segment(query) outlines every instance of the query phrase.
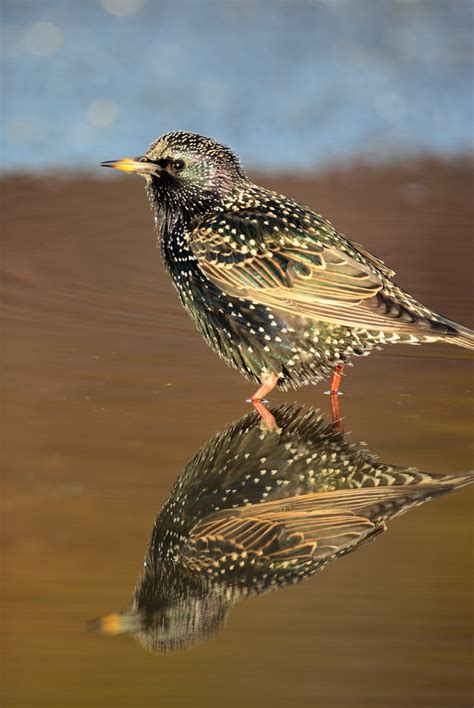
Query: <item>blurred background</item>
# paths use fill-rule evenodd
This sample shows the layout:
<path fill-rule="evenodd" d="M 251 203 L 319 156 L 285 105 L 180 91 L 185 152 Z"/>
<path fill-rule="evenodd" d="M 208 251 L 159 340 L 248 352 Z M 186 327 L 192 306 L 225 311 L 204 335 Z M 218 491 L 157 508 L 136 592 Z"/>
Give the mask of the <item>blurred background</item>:
<path fill-rule="evenodd" d="M 195 330 L 161 264 L 142 179 L 99 168 L 100 161 L 141 153 L 160 133 L 180 128 L 207 134 L 233 146 L 256 181 L 311 206 L 397 271 L 397 282 L 425 304 L 465 325 L 473 327 L 473 2 L 465 0 L 0 0 L 2 18 L 1 209 L 2 348 L 0 354 L 4 402 L 2 485 L 3 635 L 1 705 L 7 708 L 315 708 L 464 708 L 472 703 L 472 490 L 462 490 L 409 512 L 370 546 L 338 561 L 302 585 L 239 604 L 218 637 L 185 653 L 166 657 L 149 654 L 129 637 L 104 637 L 85 632 L 88 619 L 127 607 L 140 571 L 154 521 L 184 465 L 209 438 L 248 411 L 249 383 L 219 360 Z M 344 379 L 342 409 L 348 440 L 363 441 L 384 462 L 446 473 L 472 469 L 472 359 L 467 351 L 441 345 L 389 347 L 357 362 Z M 330 414 L 325 384 L 272 395 L 272 404 L 299 401 Z"/>
<path fill-rule="evenodd" d="M 46 167 L 94 168 L 102 158 L 139 153 L 156 137 L 167 130 L 184 129 L 213 136 L 232 145 L 248 165 L 269 169 L 308 169 L 356 160 L 377 161 L 426 154 L 449 157 L 470 153 L 473 146 L 472 53 L 474 5 L 467 0 L 148 0 L 3 0 L 3 168 L 7 170 L 40 170 Z"/>

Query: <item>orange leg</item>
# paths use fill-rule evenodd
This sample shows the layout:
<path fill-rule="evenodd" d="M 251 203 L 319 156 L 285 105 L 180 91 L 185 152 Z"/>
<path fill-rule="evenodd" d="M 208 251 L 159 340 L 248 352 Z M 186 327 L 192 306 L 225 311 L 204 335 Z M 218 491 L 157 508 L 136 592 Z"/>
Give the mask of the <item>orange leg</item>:
<path fill-rule="evenodd" d="M 334 428 L 335 432 L 342 434 L 344 431 L 340 409 L 339 400 L 337 393 L 331 393 L 330 396 L 331 408 L 333 428 Z"/>
<path fill-rule="evenodd" d="M 273 415 L 261 401 L 252 401 L 253 406 L 262 419 L 263 427 L 270 431 L 277 431 L 278 429 L 276 421 Z"/>
<path fill-rule="evenodd" d="M 335 366 L 335 370 L 331 382 L 330 389 L 330 393 L 337 395 L 341 382 L 342 378 L 344 374 L 344 364 L 339 363 Z"/>
<path fill-rule="evenodd" d="M 333 427 L 335 431 L 342 434 L 343 432 L 343 427 L 338 395 L 340 395 L 339 390 L 342 378 L 344 374 L 344 364 L 340 363 L 337 364 L 331 381 L 330 390 L 331 407 Z"/>
<path fill-rule="evenodd" d="M 251 396 L 250 401 L 253 403 L 257 402 L 261 402 L 275 387 L 278 381 L 278 376 L 275 374 L 270 374 L 263 380 L 262 384 L 256 392 Z"/>

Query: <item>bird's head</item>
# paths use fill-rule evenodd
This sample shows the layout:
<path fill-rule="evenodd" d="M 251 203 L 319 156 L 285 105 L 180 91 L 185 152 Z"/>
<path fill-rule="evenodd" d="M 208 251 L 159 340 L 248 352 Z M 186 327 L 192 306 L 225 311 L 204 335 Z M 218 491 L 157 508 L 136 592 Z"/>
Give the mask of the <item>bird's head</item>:
<path fill-rule="evenodd" d="M 237 156 L 227 147 L 209 138 L 197 134 L 181 131 L 164 134 L 150 145 L 143 156 L 101 163 L 104 166 L 142 175 L 147 180 L 147 191 L 156 210 L 175 210 L 191 217 L 207 213 L 214 209 L 244 183 L 247 179 Z"/>
<path fill-rule="evenodd" d="M 183 650 L 212 637 L 221 627 L 233 603 L 223 595 L 209 593 L 201 597 L 194 595 L 163 599 L 152 597 L 148 598 L 148 606 L 140 606 L 136 600 L 126 612 L 105 615 L 88 623 L 91 630 L 108 635 L 128 634 L 134 637 L 148 650 L 155 653 L 168 653 Z"/>

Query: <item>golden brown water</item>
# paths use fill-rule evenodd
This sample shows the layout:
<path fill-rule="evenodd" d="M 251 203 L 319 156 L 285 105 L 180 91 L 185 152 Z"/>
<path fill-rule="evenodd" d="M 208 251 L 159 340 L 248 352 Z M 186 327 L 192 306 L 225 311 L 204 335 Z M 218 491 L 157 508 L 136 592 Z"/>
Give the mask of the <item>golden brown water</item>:
<path fill-rule="evenodd" d="M 471 604 L 472 492 L 464 489 L 409 512 L 372 545 L 332 564 L 325 572 L 298 586 L 239 604 L 217 638 L 179 655 L 149 655 L 129 637 L 108 638 L 85 632 L 91 617 L 126 607 L 138 577 L 152 524 L 178 473 L 207 438 L 247 411 L 248 383 L 214 356 L 189 322 L 160 263 L 140 179 L 51 181 L 14 178 L 3 181 L 4 273 L 6 454 L 5 459 L 5 626 L 3 707 L 163 706 L 168 707 L 353 706 L 467 706 L 471 704 L 472 622 Z M 470 167 L 427 164 L 382 172 L 360 170 L 313 180 L 266 177 L 266 183 L 320 209 L 341 229 L 365 245 L 398 271 L 398 282 L 425 303 L 453 319 L 472 326 L 472 183 Z M 356 362 L 344 381 L 343 414 L 353 440 L 363 440 L 385 461 L 443 473 L 472 469 L 472 359 L 465 350 L 441 346 L 395 347 Z M 323 386 L 272 395 L 272 403 L 299 400 L 330 411 Z"/>

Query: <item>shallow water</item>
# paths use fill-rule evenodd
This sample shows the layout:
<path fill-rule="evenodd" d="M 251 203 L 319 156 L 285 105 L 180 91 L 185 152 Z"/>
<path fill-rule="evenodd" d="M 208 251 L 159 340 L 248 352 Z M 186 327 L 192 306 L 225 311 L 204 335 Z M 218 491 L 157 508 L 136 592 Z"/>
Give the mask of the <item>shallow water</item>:
<path fill-rule="evenodd" d="M 331 564 L 324 572 L 295 587 L 240 603 L 231 613 L 225 628 L 213 639 L 183 653 L 164 656 L 149 654 L 130 637 L 105 637 L 85 631 L 88 619 L 127 607 L 138 578 L 153 523 L 175 479 L 195 452 L 214 434 L 245 413 L 250 386 L 208 351 L 181 308 L 159 261 L 141 182 L 133 179 L 46 181 L 24 178 L 4 181 L 4 313 L 7 331 L 3 357 L 6 369 L 5 566 L 7 580 L 5 603 L 6 636 L 3 701 L 6 706 L 244 706 L 468 706 L 471 702 L 472 581 L 469 566 L 472 543 L 472 491 L 464 489 L 409 512 L 371 545 Z M 306 181 L 281 177 L 266 182 L 321 210 L 344 231 L 386 260 L 399 274 L 399 282 L 419 298 L 455 320 L 471 325 L 471 174 L 468 166 L 432 164 L 380 172 L 363 170 Z M 364 441 L 382 461 L 445 473 L 472 469 L 472 360 L 466 351 L 444 345 L 419 348 L 395 347 L 356 362 L 344 381 L 343 414 L 349 441 Z M 272 403 L 299 401 L 330 412 L 322 386 L 272 396 Z"/>

